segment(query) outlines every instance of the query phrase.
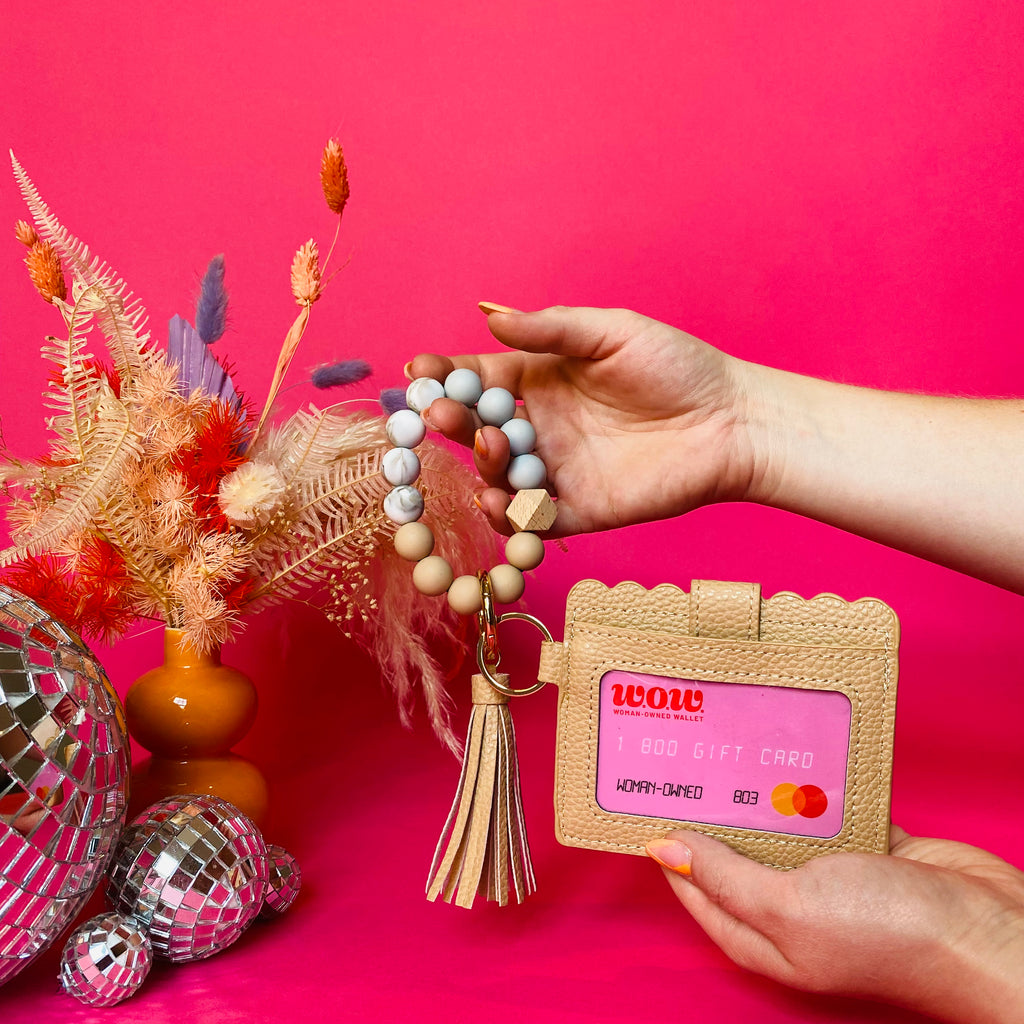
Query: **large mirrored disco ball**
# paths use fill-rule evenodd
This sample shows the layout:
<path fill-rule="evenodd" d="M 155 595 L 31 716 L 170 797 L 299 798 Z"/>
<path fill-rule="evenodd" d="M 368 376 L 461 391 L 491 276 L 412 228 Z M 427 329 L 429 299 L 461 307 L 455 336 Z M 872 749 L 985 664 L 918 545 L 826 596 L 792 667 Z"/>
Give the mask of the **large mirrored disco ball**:
<path fill-rule="evenodd" d="M 123 826 L 126 812 L 130 754 L 122 707 L 104 672 L 82 641 L 27 598 L 0 584 L 0 985 L 14 975 L 56 938 L 84 904 L 106 870 Z"/>
<path fill-rule="evenodd" d="M 230 803 L 213 796 L 173 796 L 155 804 L 140 814 L 126 829 L 115 858 L 107 893 L 117 913 L 134 919 L 149 935 L 154 955 L 179 963 L 203 959 L 231 945 L 252 922 L 263 906 L 270 880 L 271 863 L 265 842 L 254 822 Z"/>

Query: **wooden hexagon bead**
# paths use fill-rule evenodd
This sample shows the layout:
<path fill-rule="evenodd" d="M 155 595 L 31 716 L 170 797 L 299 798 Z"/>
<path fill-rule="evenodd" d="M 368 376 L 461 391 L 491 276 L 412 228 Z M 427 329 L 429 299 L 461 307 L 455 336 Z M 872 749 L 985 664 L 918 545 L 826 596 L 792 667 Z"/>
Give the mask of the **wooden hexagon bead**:
<path fill-rule="evenodd" d="M 558 508 L 545 489 L 538 489 L 519 490 L 506 511 L 506 519 L 518 531 L 534 532 L 547 530 L 553 525 Z"/>

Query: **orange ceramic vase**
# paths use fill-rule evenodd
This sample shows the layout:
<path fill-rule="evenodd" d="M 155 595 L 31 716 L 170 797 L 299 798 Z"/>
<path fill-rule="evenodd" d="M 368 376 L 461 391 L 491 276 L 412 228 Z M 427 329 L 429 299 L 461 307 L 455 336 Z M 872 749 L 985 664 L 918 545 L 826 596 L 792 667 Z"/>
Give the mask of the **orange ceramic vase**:
<path fill-rule="evenodd" d="M 231 752 L 231 747 L 245 736 L 255 720 L 258 698 L 252 681 L 243 673 L 221 663 L 219 650 L 201 653 L 184 641 L 181 630 L 165 629 L 164 663 L 141 676 L 130 688 L 124 704 L 130 735 L 153 755 L 133 771 L 133 809 L 138 810 L 165 796 L 187 793 L 213 794 L 231 802 L 260 823 L 267 810 L 267 785 L 258 769 L 250 762 Z"/>

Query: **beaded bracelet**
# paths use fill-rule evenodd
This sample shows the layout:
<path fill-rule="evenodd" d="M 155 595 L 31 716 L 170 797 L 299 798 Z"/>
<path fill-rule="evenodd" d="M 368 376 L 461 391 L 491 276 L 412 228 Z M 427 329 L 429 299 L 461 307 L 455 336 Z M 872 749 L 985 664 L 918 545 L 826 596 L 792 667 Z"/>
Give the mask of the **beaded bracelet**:
<path fill-rule="evenodd" d="M 514 610 L 497 617 L 493 605 L 515 603 L 525 590 L 524 571 L 538 567 L 544 556 L 544 544 L 535 532 L 549 529 L 555 520 L 556 506 L 545 488 L 546 466 L 534 452 L 536 432 L 527 419 L 516 416 L 516 400 L 510 391 L 499 387 L 483 388 L 479 375 L 465 367 L 451 371 L 443 382 L 427 377 L 415 378 L 406 391 L 407 408 L 391 414 L 386 423 L 386 434 L 394 446 L 382 459 L 383 476 L 392 486 L 383 503 L 385 514 L 399 526 L 393 538 L 397 554 L 414 563 L 413 584 L 423 595 L 446 595 L 450 607 L 461 615 L 476 615 L 478 626 L 476 658 L 480 673 L 472 679 L 473 703 L 459 784 L 431 866 L 426 895 L 432 900 L 439 896 L 468 908 L 478 893 L 505 905 L 512 890 L 519 902 L 536 888 L 522 807 L 514 729 L 508 705 L 509 698 L 531 694 L 545 685 L 541 680 L 521 688 L 512 688 L 508 675 L 496 671 L 501 658 L 496 628 L 507 618 L 531 621 L 551 643 L 551 632 L 535 617 Z M 476 412 L 484 424 L 497 426 L 508 436 L 511 456 L 507 472 L 508 481 L 517 492 L 505 514 L 515 532 L 505 544 L 505 562 L 475 575 L 455 576 L 447 560 L 433 553 L 434 534 L 420 519 L 424 510 L 424 498 L 415 486 L 421 463 L 414 449 L 423 441 L 427 428 L 420 414 L 440 397 L 453 398 Z"/>
<path fill-rule="evenodd" d="M 549 529 L 555 520 L 556 506 L 544 486 L 547 473 L 543 462 L 534 452 L 537 432 L 526 418 L 516 416 L 517 404 L 512 392 L 500 387 L 483 388 L 480 378 L 473 370 L 462 368 L 454 370 L 442 382 L 426 376 L 413 380 L 406 392 L 407 409 L 394 412 L 386 421 L 386 435 L 394 447 L 384 454 L 381 471 L 392 488 L 382 503 L 386 516 L 400 527 L 394 535 L 395 552 L 414 563 L 413 585 L 427 596 L 446 595 L 452 609 L 463 616 L 486 612 L 487 599 L 506 605 L 519 600 L 525 589 L 523 572 L 537 567 L 544 558 L 544 545 L 535 532 Z M 511 456 L 507 472 L 509 482 L 517 492 L 505 515 L 515 531 L 505 545 L 506 562 L 478 574 L 455 577 L 448 560 L 432 553 L 435 540 L 430 527 L 418 521 L 424 512 L 424 497 L 414 485 L 420 473 L 420 461 L 414 449 L 423 441 L 427 428 L 420 414 L 441 396 L 451 398 L 476 411 L 485 425 L 497 426 L 508 436 Z"/>

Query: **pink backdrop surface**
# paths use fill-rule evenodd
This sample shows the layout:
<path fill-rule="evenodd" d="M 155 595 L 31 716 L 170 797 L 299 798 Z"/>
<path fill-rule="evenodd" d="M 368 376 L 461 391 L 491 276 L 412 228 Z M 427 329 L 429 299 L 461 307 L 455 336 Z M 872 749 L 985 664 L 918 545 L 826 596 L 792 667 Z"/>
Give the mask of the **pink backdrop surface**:
<path fill-rule="evenodd" d="M 280 341 L 294 313 L 286 276 L 293 250 L 312 235 L 327 242 L 334 227 L 318 193 L 317 168 L 322 143 L 338 134 L 348 156 L 353 190 L 341 241 L 351 260 L 317 311 L 295 373 L 336 358 L 367 357 L 376 373 L 355 395 L 401 382 L 401 366 L 418 351 L 471 352 L 495 346 L 474 303 L 481 298 L 533 309 L 553 302 L 631 307 L 684 328 L 745 359 L 864 385 L 974 395 L 1019 395 L 1024 387 L 1022 215 L 1024 211 L 1024 7 L 963 2 L 846 3 L 464 2 L 225 3 L 8 5 L 0 51 L 0 132 L 64 223 L 114 266 L 147 305 L 157 338 L 174 312 L 191 315 L 198 279 L 212 254 L 226 254 L 233 326 L 219 347 L 235 365 L 238 384 L 262 401 Z M 541 891 L 524 907 L 464 911 L 423 900 L 426 870 L 457 779 L 457 766 L 433 739 L 423 718 L 404 731 L 370 661 L 314 615 L 297 608 L 255 619 L 224 657 L 255 677 L 262 701 L 258 725 L 242 747 L 272 778 L 274 807 L 266 833 L 298 856 L 307 881 L 300 902 L 278 926 L 252 929 L 231 951 L 195 966 L 156 969 L 139 996 L 114 1011 L 90 1011 L 55 993 L 53 953 L 0 990 L 4 1021 L 321 1020 L 659 1021 L 705 1017 L 773 1022 L 917 1020 L 903 1011 L 795 993 L 735 969 L 676 904 L 655 867 L 642 859 L 561 848 L 551 834 L 555 695 L 546 691 L 517 707 L 523 785 Z M 1024 867 L 1021 743 L 1024 700 L 1020 597 L 812 522 L 760 507 L 714 506 L 672 522 L 572 540 L 549 556 L 528 587 L 528 608 L 558 630 L 566 593 L 578 578 L 687 585 L 694 578 L 753 580 L 774 591 L 881 597 L 897 610 L 904 629 L 892 816 L 909 831 L 973 841 Z M 9 227 L 0 251 L 0 413 L 5 440 L 16 452 L 39 453 L 44 443 L 40 343 L 56 319 L 31 289 Z M 120 692 L 159 658 L 160 633 L 144 629 L 100 654 Z M 25 215 L 13 182 L 0 174 L 0 226 Z M 534 650 L 513 656 L 513 671 L 529 671 Z M 285 397 L 297 405 L 315 396 L 301 384 Z"/>

